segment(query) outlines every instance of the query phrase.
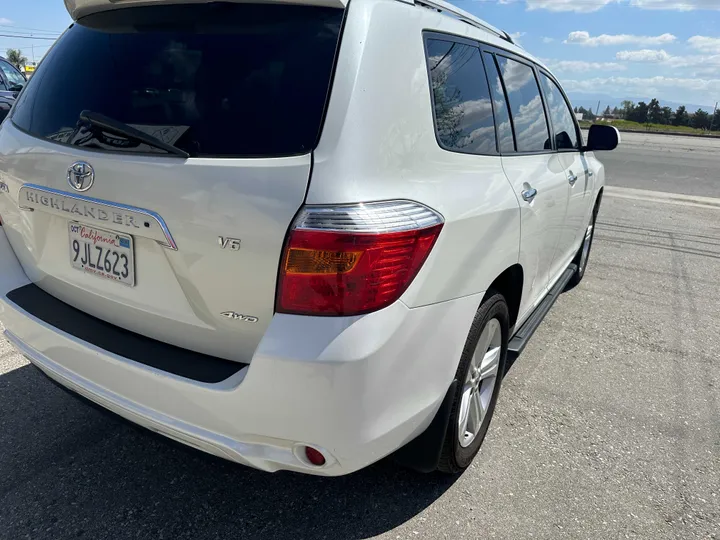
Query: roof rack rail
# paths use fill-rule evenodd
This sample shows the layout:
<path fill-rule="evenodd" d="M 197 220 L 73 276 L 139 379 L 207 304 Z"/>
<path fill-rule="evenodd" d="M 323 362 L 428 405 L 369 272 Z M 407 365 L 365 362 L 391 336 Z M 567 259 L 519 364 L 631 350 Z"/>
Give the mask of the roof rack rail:
<path fill-rule="evenodd" d="M 497 28 L 467 12 L 443 0 L 414 0 L 414 4 L 439 11 L 453 16 L 457 19 L 468 24 L 489 32 L 510 43 L 515 44 L 511 36 L 506 32 Z"/>

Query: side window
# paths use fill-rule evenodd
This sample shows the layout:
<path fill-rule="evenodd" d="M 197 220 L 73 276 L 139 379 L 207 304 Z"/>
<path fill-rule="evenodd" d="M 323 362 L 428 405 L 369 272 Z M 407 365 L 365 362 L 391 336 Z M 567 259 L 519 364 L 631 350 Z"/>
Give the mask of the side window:
<path fill-rule="evenodd" d="M 562 93 L 556 84 L 548 77 L 544 74 L 541 74 L 540 78 L 550 114 L 557 149 L 579 149 L 580 147 L 574 117 L 566 102 Z"/>
<path fill-rule="evenodd" d="M 499 72 L 493 55 L 489 53 L 484 53 L 485 65 L 493 103 L 497 129 L 498 144 L 501 153 L 511 153 L 515 151 L 514 141 L 506 99 Z"/>
<path fill-rule="evenodd" d="M 550 131 L 544 109 L 539 87 L 533 69 L 527 65 L 505 57 L 497 56 L 498 64 L 501 72 L 508 98 L 516 135 L 517 151 L 522 152 L 535 152 L 552 149 L 549 131 Z"/>
<path fill-rule="evenodd" d="M 0 70 L 2 70 L 10 84 L 12 86 L 16 84 L 21 85 L 25 85 L 25 80 L 23 76 L 14 68 L 6 62 L 0 60 Z"/>
<path fill-rule="evenodd" d="M 489 90 L 479 48 L 455 42 L 428 38 L 427 43 L 428 63 L 435 117 L 435 123 L 438 141 L 447 150 L 478 154 L 497 154 L 494 122 Z"/>

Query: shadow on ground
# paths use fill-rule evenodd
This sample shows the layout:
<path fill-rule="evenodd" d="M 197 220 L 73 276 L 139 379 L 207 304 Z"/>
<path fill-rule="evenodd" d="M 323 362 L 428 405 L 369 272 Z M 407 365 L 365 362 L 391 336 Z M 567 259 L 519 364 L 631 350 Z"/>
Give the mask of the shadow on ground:
<path fill-rule="evenodd" d="M 403 470 L 386 460 L 367 469 L 345 477 L 327 479 L 290 473 L 267 474 L 221 460 L 162 440 L 88 406 L 55 387 L 33 367 L 26 366 L 0 376 L 0 532 L 1 538 L 194 538 L 366 538 L 393 529 L 425 509 L 450 487 L 455 479 L 436 475 L 422 475 Z"/>

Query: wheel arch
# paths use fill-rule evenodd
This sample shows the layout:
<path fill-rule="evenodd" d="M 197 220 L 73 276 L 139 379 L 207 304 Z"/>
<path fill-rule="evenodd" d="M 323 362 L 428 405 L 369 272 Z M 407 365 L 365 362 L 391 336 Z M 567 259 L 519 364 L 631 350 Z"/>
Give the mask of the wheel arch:
<path fill-rule="evenodd" d="M 509 323 L 511 330 L 518 319 L 524 281 L 524 272 L 522 267 L 518 262 L 503 271 L 490 285 L 483 301 L 495 292 L 502 294 L 507 302 L 510 319 Z"/>
<path fill-rule="evenodd" d="M 604 186 L 600 187 L 600 188 L 596 197 L 596 200 L 593 209 L 595 216 L 598 214 L 601 203 L 603 196 L 604 190 Z"/>

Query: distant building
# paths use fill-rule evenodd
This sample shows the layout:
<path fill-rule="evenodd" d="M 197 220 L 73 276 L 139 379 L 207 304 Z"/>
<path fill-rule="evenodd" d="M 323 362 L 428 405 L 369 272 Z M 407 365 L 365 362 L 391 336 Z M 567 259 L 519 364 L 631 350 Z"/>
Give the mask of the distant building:
<path fill-rule="evenodd" d="M 575 112 L 576 119 L 579 121 L 580 121 L 584 119 L 584 113 L 581 113 Z"/>
<path fill-rule="evenodd" d="M 22 69 L 27 79 L 28 79 L 34 74 L 36 67 L 34 64 L 28 64 L 30 65 L 25 65 Z"/>

